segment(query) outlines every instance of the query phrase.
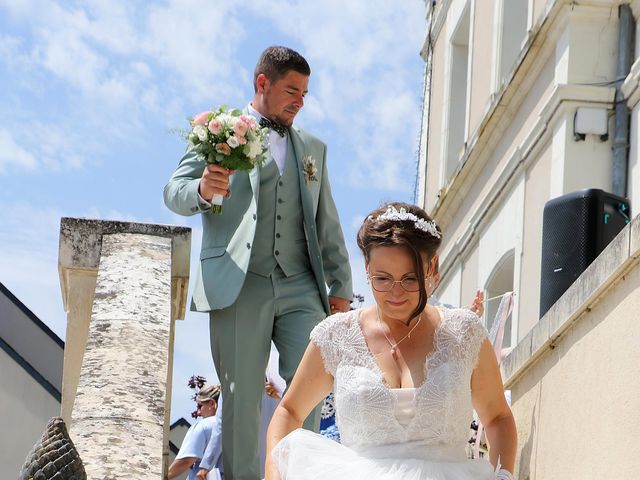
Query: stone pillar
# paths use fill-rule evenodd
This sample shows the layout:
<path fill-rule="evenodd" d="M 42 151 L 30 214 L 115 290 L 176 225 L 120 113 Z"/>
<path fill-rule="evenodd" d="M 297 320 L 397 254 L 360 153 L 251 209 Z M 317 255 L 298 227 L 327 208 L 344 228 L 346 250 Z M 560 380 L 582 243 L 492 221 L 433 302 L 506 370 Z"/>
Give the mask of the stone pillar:
<path fill-rule="evenodd" d="M 61 222 L 59 265 L 63 300 L 68 319 L 63 376 L 62 416 L 69 425 L 69 432 L 83 460 L 89 479 L 161 478 L 167 464 L 174 321 L 184 317 L 188 282 L 190 247 L 190 228 L 131 223 L 63 218 Z"/>

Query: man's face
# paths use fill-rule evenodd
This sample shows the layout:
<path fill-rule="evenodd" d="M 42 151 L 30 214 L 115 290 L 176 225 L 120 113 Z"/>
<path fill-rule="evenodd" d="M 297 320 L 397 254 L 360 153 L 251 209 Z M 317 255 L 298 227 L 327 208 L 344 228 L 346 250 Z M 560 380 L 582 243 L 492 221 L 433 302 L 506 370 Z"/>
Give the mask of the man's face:
<path fill-rule="evenodd" d="M 304 98 L 308 91 L 308 85 L 309 77 L 295 71 L 290 70 L 283 77 L 272 83 L 265 77 L 262 79 L 258 78 L 258 85 L 259 91 L 262 90 L 265 111 L 261 113 L 270 118 L 287 127 L 291 126 L 295 117 L 304 104 Z"/>

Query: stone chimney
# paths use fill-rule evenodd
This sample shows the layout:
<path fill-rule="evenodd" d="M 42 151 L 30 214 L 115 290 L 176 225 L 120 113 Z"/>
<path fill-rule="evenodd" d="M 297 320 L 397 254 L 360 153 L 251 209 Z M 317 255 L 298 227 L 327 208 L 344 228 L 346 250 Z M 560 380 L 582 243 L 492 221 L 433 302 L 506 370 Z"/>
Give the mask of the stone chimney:
<path fill-rule="evenodd" d="M 59 270 L 64 307 L 68 315 L 64 361 L 61 415 L 69 426 L 69 432 L 84 464 L 89 479 L 161 478 L 167 468 L 170 401 L 174 330 L 174 320 L 184 318 L 188 286 L 191 232 L 190 228 L 125 222 L 62 218 L 59 249 Z"/>

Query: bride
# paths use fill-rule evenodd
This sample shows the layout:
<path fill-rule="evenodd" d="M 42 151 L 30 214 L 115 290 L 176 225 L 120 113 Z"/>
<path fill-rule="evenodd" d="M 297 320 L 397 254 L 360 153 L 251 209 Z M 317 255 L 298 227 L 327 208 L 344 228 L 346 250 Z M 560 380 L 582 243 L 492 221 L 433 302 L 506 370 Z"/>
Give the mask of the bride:
<path fill-rule="evenodd" d="M 437 260 L 435 253 L 441 241 L 441 231 L 421 208 L 403 203 L 394 203 L 371 213 L 358 232 L 358 244 L 364 255 L 368 277 L 375 300 L 374 306 L 330 316 L 312 331 L 310 343 L 288 391 L 274 414 L 267 433 L 267 480 L 325 479 L 430 480 L 512 479 L 517 439 L 514 419 L 503 394 L 503 385 L 495 356 L 484 328 L 475 314 L 466 309 L 441 309 L 427 304 L 426 286 Z M 300 428 L 304 419 L 332 389 L 335 394 L 337 418 L 342 444 Z M 473 407 L 485 427 L 490 449 L 490 459 L 468 460 L 465 451 Z"/>

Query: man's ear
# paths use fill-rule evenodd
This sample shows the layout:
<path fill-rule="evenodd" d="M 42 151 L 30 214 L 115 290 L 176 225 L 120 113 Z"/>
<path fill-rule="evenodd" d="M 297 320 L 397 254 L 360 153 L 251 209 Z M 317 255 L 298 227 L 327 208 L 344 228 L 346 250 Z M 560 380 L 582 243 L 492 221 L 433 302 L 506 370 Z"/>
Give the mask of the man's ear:
<path fill-rule="evenodd" d="M 256 83 L 257 93 L 259 93 L 263 94 L 267 85 L 268 85 L 268 80 L 266 76 L 267 75 L 260 73 L 256 78 Z"/>

